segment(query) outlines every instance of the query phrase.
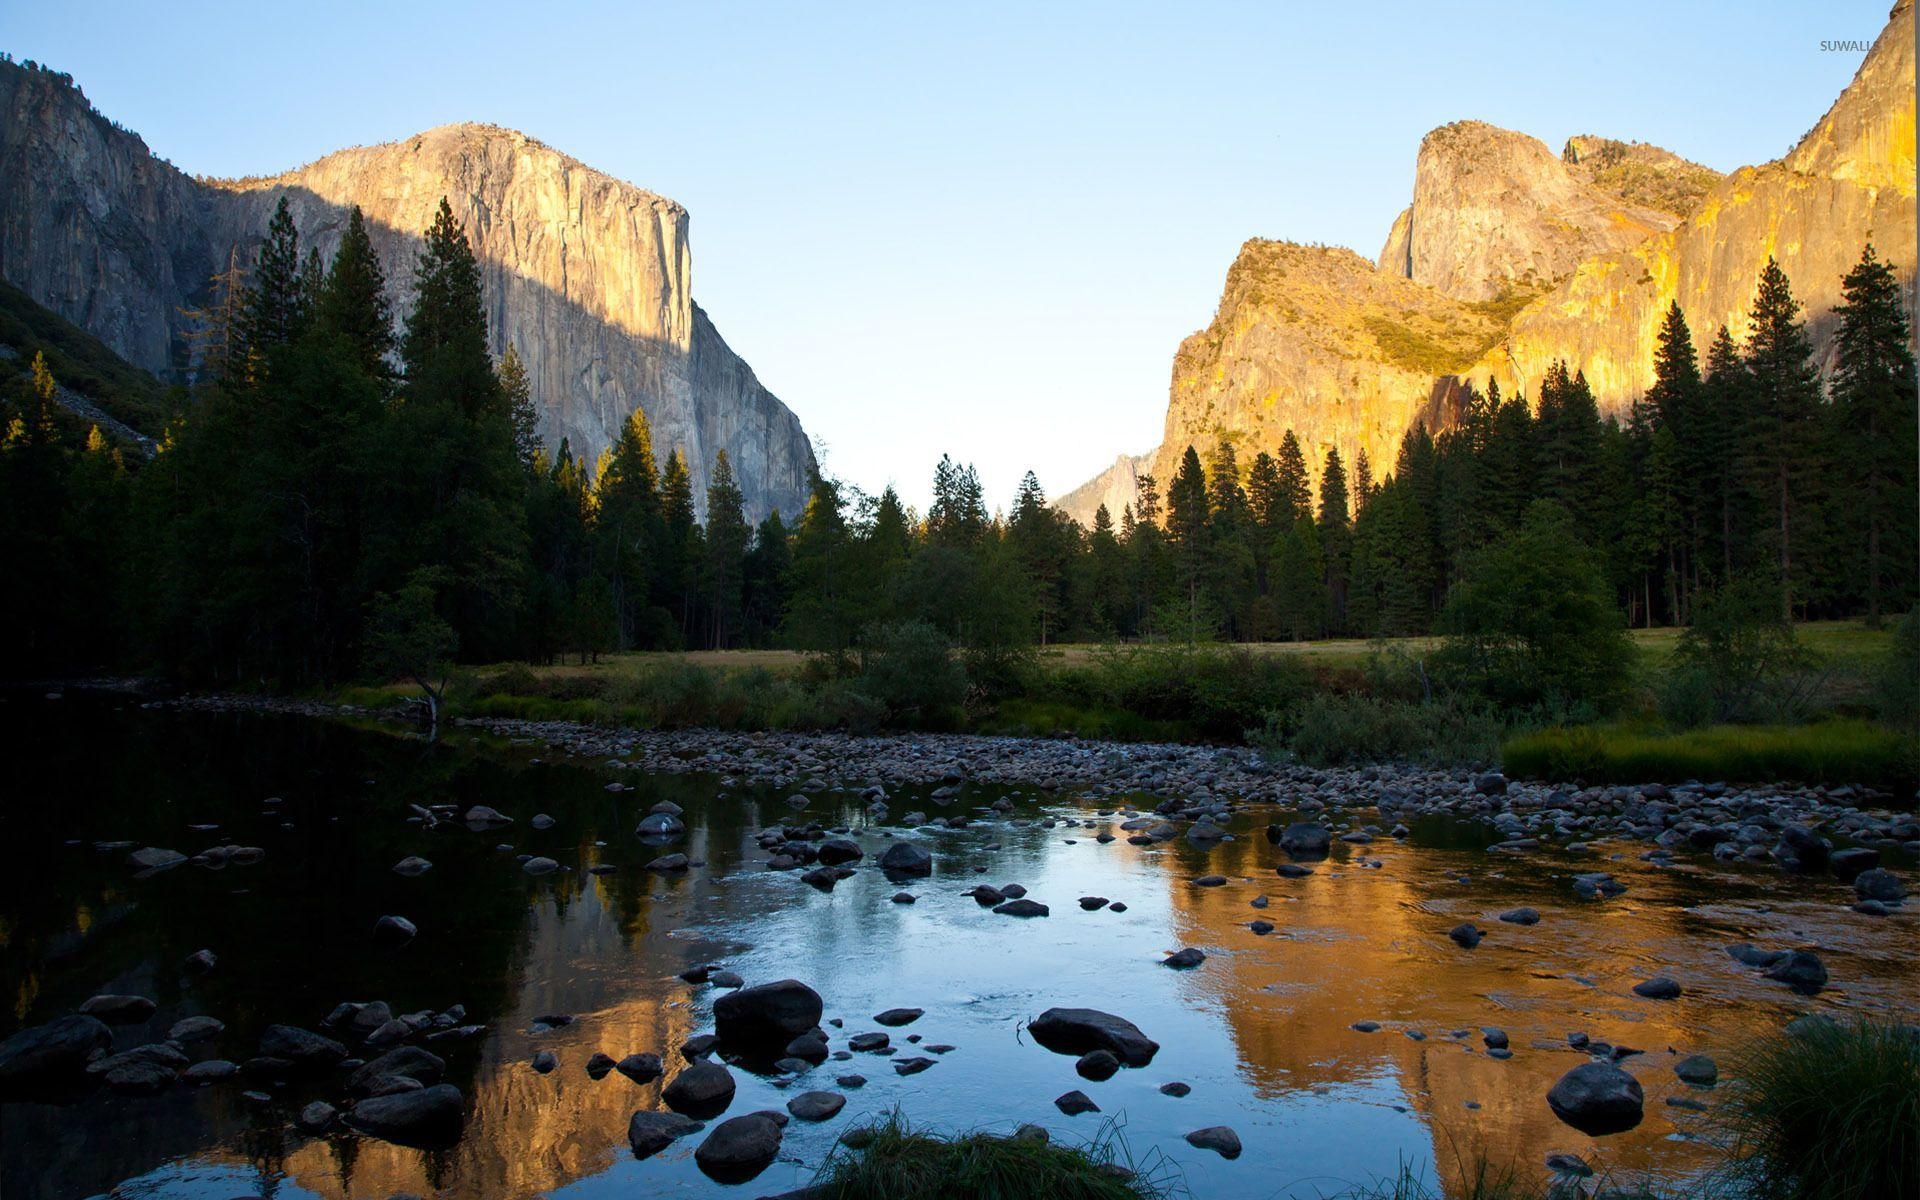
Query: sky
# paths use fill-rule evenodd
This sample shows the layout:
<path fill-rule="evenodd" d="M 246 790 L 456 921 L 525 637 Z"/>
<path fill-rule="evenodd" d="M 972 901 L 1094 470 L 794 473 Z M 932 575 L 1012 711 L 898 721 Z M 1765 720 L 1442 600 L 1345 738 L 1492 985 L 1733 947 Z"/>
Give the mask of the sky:
<path fill-rule="evenodd" d="M 1471 117 L 1533 134 L 1555 150 L 1581 132 L 1652 142 L 1722 171 L 1781 156 L 1824 112 L 1861 63 L 1861 53 L 1822 50 L 1821 41 L 1872 41 L 1884 26 L 1889 0 L 1570 3 L 958 3 L 503 2 L 155 3 L 150 0 L 0 0 L 0 48 L 71 73 L 95 105 L 184 171 L 221 176 L 276 173 L 349 145 L 386 142 L 450 121 L 485 121 L 519 129 L 606 172 L 683 203 L 691 213 L 694 295 L 732 346 L 801 418 L 830 472 L 874 493 L 889 482 L 923 508 L 940 454 L 977 464 L 991 505 L 1005 507 L 1028 468 L 1054 496 L 1160 439 L 1173 354 L 1182 339 L 1209 322 L 1237 247 L 1251 236 L 1345 245 L 1372 259 L 1409 195 L 1419 138 L 1436 125 Z"/>

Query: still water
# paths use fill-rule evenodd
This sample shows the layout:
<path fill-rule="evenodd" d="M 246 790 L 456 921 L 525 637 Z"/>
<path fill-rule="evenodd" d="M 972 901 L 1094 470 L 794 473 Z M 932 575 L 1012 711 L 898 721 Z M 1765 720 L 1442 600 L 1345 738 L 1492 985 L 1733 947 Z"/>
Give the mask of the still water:
<path fill-rule="evenodd" d="M 945 1130 L 1043 1124 L 1061 1139 L 1121 1136 L 1132 1158 L 1204 1197 L 1322 1196 L 1409 1165 L 1440 1181 L 1479 1152 L 1538 1173 L 1548 1152 L 1578 1153 L 1603 1171 L 1681 1175 L 1710 1160 L 1711 1126 L 1665 1098 L 1717 1099 L 1673 1077 L 1680 1055 L 1718 1054 L 1805 1011 L 1913 1014 L 1920 988 L 1914 915 L 1871 921 L 1846 911 L 1840 885 L 1690 859 L 1676 870 L 1645 864 L 1635 843 L 1523 858 L 1488 853 L 1478 829 L 1436 825 L 1336 851 L 1306 879 L 1280 878 L 1262 827 L 1287 814 L 1254 810 L 1217 849 L 1094 840 L 1120 821 L 1073 797 L 1015 793 L 1011 815 L 986 808 L 1009 790 L 969 786 L 951 807 L 897 795 L 892 812 L 980 810 L 981 823 L 954 831 L 870 828 L 856 793 L 822 793 L 797 815 L 784 795 L 726 793 L 719 781 L 540 763 L 537 750 L 455 736 L 434 747 L 393 733 L 288 718 L 170 714 L 116 700 L 12 696 L 0 705 L 0 747 L 8 776 L 0 806 L 0 1035 L 62 1015 L 97 993 L 139 993 L 160 1005 L 150 1022 L 116 1028 L 116 1049 L 158 1039 L 181 1016 L 211 1014 L 228 1028 L 191 1054 L 245 1060 L 269 1023 L 315 1026 L 339 1001 L 387 1000 L 397 1013 L 462 1004 L 486 1035 L 441 1052 L 470 1109 L 463 1140 L 435 1153 L 344 1134 L 310 1137 L 293 1131 L 292 1113 L 339 1090 L 319 1083 L 250 1102 L 240 1080 L 137 1098 L 95 1092 L 69 1104 L 0 1103 L 0 1195 L 16 1200 L 101 1196 L 240 1197 L 766 1195 L 805 1185 L 841 1131 L 889 1111 Z M 712 990 L 676 978 L 700 963 L 721 963 L 755 983 L 795 976 L 822 993 L 835 1050 L 889 1007 L 926 1009 L 906 1033 L 951 1046 L 929 1070 L 903 1078 L 870 1053 L 817 1069 L 792 1086 L 740 1070 L 730 1114 L 766 1109 L 854 1070 L 870 1080 L 830 1122 L 789 1124 L 779 1160 L 750 1184 L 722 1188 L 695 1168 L 695 1136 L 637 1162 L 624 1140 L 631 1113 L 661 1106 L 661 1084 L 585 1074 L 588 1055 L 654 1051 L 679 1070 L 681 1041 L 711 1028 Z M 764 867 L 756 829 L 811 820 L 851 828 L 872 859 L 895 838 L 913 838 L 935 854 L 935 875 L 908 883 L 912 905 L 870 864 L 826 894 Z M 1566 1045 L 1569 1031 L 1644 1051 L 1625 1063 L 1647 1089 L 1647 1119 L 1633 1132 L 1593 1140 L 1558 1122 L 1543 1099 L 1556 1077 L 1586 1058 Z M 1128 1017 L 1163 1046 L 1153 1064 L 1093 1084 L 1023 1034 L 1023 1021 L 1054 1005 L 1096 1007 Z M 1819 947 L 1834 985 L 1809 1000 L 1734 964 L 1723 946 Z M 264 862 L 215 871 L 189 865 L 138 881 L 110 840 L 196 851 L 231 842 L 266 848 Z M 708 865 L 676 878 L 641 870 L 660 851 L 631 835 L 638 818 L 663 798 L 685 807 L 685 852 Z M 410 803 L 493 806 L 517 821 L 499 832 L 409 824 Z M 965 893 L 979 883 L 1024 884 L 1052 915 L 1027 921 L 991 913 Z M 1229 1124 L 1246 1146 L 1234 1162 L 1186 1145 L 1185 1132 Z M 1617 900 L 1578 900 L 1570 875 L 1604 868 L 1629 886 Z M 1687 990 L 1678 1001 L 1642 1000 L 1629 988 L 1654 973 L 1676 976 Z M 402 948 L 375 945 L 375 921 L 405 914 L 421 932 Z M 1052 1100 L 1077 1087 L 1104 1112 L 1066 1118 Z M 1504 1062 L 1484 1054 L 1481 1026 L 1505 1028 L 1515 1054 Z M 1191 945 L 1209 956 L 1191 972 L 1159 966 L 1164 953 Z M 1463 919 L 1491 932 L 1470 952 L 1445 936 Z M 1498 923 L 1495 914 L 1525 904 L 1543 914 L 1531 928 Z M 219 955 L 211 974 L 191 976 L 179 964 L 202 947 Z M 557 858 L 561 873 L 528 877 L 516 854 Z M 1085 894 L 1125 901 L 1127 911 L 1081 911 Z M 409 854 L 435 864 L 416 879 L 390 870 Z M 529 1066 L 538 1050 L 555 1050 L 561 1067 L 543 1076 Z M 535 1017 L 570 1013 L 572 1025 L 536 1033 Z M 1157 1090 L 1175 1079 L 1193 1088 L 1183 1099 Z M 1041 828 L 1049 815 L 1092 825 Z"/>

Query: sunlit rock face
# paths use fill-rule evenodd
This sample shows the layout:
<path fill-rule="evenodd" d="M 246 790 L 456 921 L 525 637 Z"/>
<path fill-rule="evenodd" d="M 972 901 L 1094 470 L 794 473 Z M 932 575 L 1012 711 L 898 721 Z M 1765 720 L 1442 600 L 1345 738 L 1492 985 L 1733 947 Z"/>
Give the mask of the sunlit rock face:
<path fill-rule="evenodd" d="M 88 329 L 133 362 L 162 374 L 184 369 L 192 321 L 185 311 L 205 302 L 210 277 L 235 253 L 246 268 L 274 207 L 286 196 L 304 244 L 331 256 L 353 206 L 366 213 L 400 314 L 412 304 L 412 262 L 443 195 L 464 227 L 482 266 L 490 336 L 496 354 L 513 345 L 528 368 L 544 441 L 592 461 L 613 441 L 636 406 L 648 412 L 659 457 L 678 447 L 686 454 L 700 501 L 715 453 L 727 450 L 755 517 L 773 508 L 797 514 L 815 461 L 799 421 L 732 351 L 693 301 L 687 210 L 673 201 L 611 178 L 521 133 L 486 125 L 448 125 L 390 144 L 345 150 L 279 176 L 233 181 L 195 180 L 153 157 L 140 139 L 92 111 L 79 91 L 55 77 L 0 63 L 0 271 L 41 303 Z"/>
<path fill-rule="evenodd" d="M 1377 263 L 1382 271 L 1400 274 L 1461 300 L 1490 300 L 1519 288 L 1539 288 L 1561 278 L 1585 257 L 1629 247 L 1677 223 L 1673 214 L 1632 204 L 1576 178 L 1565 163 L 1534 137 L 1475 121 L 1462 121 L 1433 130 L 1423 139 L 1418 156 L 1413 203 L 1396 221 Z"/>
<path fill-rule="evenodd" d="M 1426 407 L 1437 374 L 1472 363 L 1501 334 L 1498 318 L 1486 309 L 1387 273 L 1348 250 L 1255 239 L 1242 246 L 1212 324 L 1184 341 L 1176 357 L 1165 434 L 1150 467 L 1164 494 L 1188 443 L 1204 457 L 1225 437 L 1235 440 L 1243 466 L 1259 449 L 1275 449 L 1290 428 L 1315 466 L 1335 446 L 1350 465 L 1363 448 L 1375 465 L 1391 464 L 1402 433 Z"/>
<path fill-rule="evenodd" d="M 1656 147 L 1590 136 L 1572 138 L 1559 158 L 1533 138 L 1472 121 L 1436 129 L 1421 144 L 1413 203 L 1398 216 L 1374 265 L 1346 251 L 1255 240 L 1242 247 L 1210 327 L 1184 341 L 1175 359 L 1162 446 L 1145 456 L 1162 487 L 1188 443 L 1203 451 L 1230 437 L 1243 465 L 1293 428 L 1317 471 L 1326 449 L 1337 446 L 1348 463 L 1365 448 L 1378 472 L 1390 468 L 1401 435 L 1417 420 L 1437 429 L 1452 421 L 1462 379 L 1532 393 L 1555 359 L 1585 373 L 1605 413 L 1623 414 L 1650 383 L 1655 336 L 1669 302 L 1679 301 L 1702 347 L 1723 324 L 1741 339 L 1760 270 L 1770 254 L 1781 263 L 1802 303 L 1821 367 L 1830 372 L 1840 281 L 1870 239 L 1882 259 L 1895 264 L 1911 297 L 1916 257 L 1913 0 L 1901 0 L 1855 78 L 1829 111 L 1785 158 L 1724 177 Z M 1120 496 L 1112 473 L 1069 494 L 1063 508 L 1083 522 L 1090 519 L 1096 493 L 1112 507 Z"/>
<path fill-rule="evenodd" d="M 1558 286 L 1517 314 L 1510 335 L 1478 368 L 1511 384 L 1537 379 L 1556 357 L 1584 371 L 1605 411 L 1621 412 L 1651 383 L 1653 350 L 1660 321 L 1669 303 L 1678 300 L 1701 346 L 1723 325 L 1742 341 L 1760 269 L 1769 255 L 1779 260 L 1801 302 L 1822 370 L 1830 372 L 1842 278 L 1871 240 L 1880 258 L 1896 265 L 1911 299 L 1916 257 L 1914 35 L 1912 0 L 1902 0 L 1854 80 L 1822 119 L 1783 160 L 1737 171 L 1707 192 L 1697 208 L 1677 226 L 1630 249 L 1588 259 Z"/>

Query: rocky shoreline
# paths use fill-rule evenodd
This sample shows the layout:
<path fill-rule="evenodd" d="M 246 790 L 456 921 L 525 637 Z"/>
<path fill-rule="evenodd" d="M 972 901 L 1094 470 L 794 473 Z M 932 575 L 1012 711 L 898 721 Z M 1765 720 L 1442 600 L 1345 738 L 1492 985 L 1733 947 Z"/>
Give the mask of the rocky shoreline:
<path fill-rule="evenodd" d="M 1920 815 L 1892 809 L 1889 795 L 1851 786 L 1731 785 L 1721 782 L 1589 787 L 1508 779 L 1497 773 L 1396 764 L 1324 769 L 1272 761 L 1251 748 L 938 733 L 740 732 L 701 729 L 646 730 L 503 718 L 462 718 L 453 724 L 622 771 L 719 776 L 722 786 L 802 792 L 854 791 L 882 805 L 891 790 L 928 787 L 934 805 L 953 803 L 968 785 L 1015 788 L 1117 803 L 1155 797 L 1160 815 L 1223 827 L 1240 806 L 1269 805 L 1322 818 L 1351 843 L 1404 833 L 1404 822 L 1434 816 L 1485 823 L 1497 837 L 1489 851 L 1513 853 L 1556 847 L 1577 852 L 1598 841 L 1622 839 L 1653 843 L 1652 856 L 1689 848 L 1722 860 L 1773 861 L 1788 870 L 1825 869 L 1835 838 L 1856 849 L 1849 862 L 1866 861 L 1861 849 L 1920 858 Z M 310 700 L 223 694 L 156 702 L 187 711 L 252 711 L 316 717 L 395 718 L 395 713 Z"/>

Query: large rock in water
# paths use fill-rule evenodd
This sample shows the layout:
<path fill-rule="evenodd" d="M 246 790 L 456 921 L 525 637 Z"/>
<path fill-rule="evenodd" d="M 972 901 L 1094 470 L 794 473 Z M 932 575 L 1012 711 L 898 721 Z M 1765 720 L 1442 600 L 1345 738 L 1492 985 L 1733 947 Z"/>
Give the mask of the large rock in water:
<path fill-rule="evenodd" d="M 715 1000 L 713 1008 L 717 1035 L 729 1045 L 777 1047 L 815 1028 L 823 1014 L 823 1001 L 815 990 L 797 980 L 787 979 L 731 991 Z"/>
<path fill-rule="evenodd" d="M 628 1134 L 630 1148 L 636 1158 L 644 1159 L 664 1149 L 674 1141 L 700 1129 L 700 1123 L 678 1113 L 641 1110 L 634 1113 L 630 1119 Z"/>
<path fill-rule="evenodd" d="M 1108 1050 L 1130 1067 L 1141 1067 L 1150 1064 L 1160 1047 L 1131 1022 L 1110 1013 L 1084 1008 L 1050 1008 L 1029 1023 L 1028 1030 L 1042 1046 L 1057 1053 L 1079 1056 L 1098 1049 Z"/>
<path fill-rule="evenodd" d="M 463 1096 L 457 1088 L 445 1083 L 430 1087 L 398 1092 L 362 1101 L 355 1105 L 346 1117 L 347 1124 L 362 1132 L 398 1144 L 427 1148 L 445 1147 L 457 1142 L 464 1128 L 465 1106 Z"/>
<path fill-rule="evenodd" d="M 778 1154 L 782 1136 L 781 1126 L 770 1114 L 751 1113 L 730 1119 L 715 1126 L 695 1151 L 695 1161 L 703 1172 L 720 1183 L 735 1184 L 751 1180 L 767 1167 Z"/>
<path fill-rule="evenodd" d="M 42 1025 L 24 1028 L 0 1042 L 0 1095 L 29 1092 L 80 1081 L 91 1055 L 112 1045 L 112 1032 L 103 1022 L 91 1016 L 67 1015 Z"/>
<path fill-rule="evenodd" d="M 803 509 L 815 457 L 799 421 L 731 350 L 693 298 L 688 212 L 674 201 L 604 175 L 522 133 L 482 124 L 447 125 L 389 144 L 343 150 L 280 176 L 232 181 L 193 178 L 154 156 L 137 136 L 100 118 L 65 77 L 0 62 L 0 273 L 38 302 L 95 334 L 129 361 L 164 376 L 173 371 L 191 327 L 187 311 L 204 303 L 206 283 L 236 249 L 247 270 L 277 202 L 286 197 L 302 243 L 331 259 L 352 207 L 362 208 L 400 316 L 412 307 L 412 262 L 443 195 L 464 227 L 481 269 L 490 348 L 497 356 L 512 344 L 528 370 L 542 438 L 550 448 L 568 439 L 576 456 L 590 463 L 615 440 L 636 407 L 648 413 L 657 458 L 683 449 L 700 511 L 717 451 L 727 451 L 751 520 Z"/>
<path fill-rule="evenodd" d="M 1610 1064 L 1589 1061 L 1565 1073 L 1550 1090 L 1547 1099 L 1552 1111 L 1565 1123 L 1591 1136 L 1601 1136 L 1631 1129 L 1639 1124 L 1643 1116 L 1644 1096 L 1641 1086 L 1630 1074 Z"/>
<path fill-rule="evenodd" d="M 262 1056 L 287 1060 L 303 1071 L 318 1072 L 334 1068 L 347 1056 L 344 1046 L 339 1042 L 310 1031 L 286 1025 L 271 1025 L 264 1030 L 260 1042 L 260 1052 Z"/>

